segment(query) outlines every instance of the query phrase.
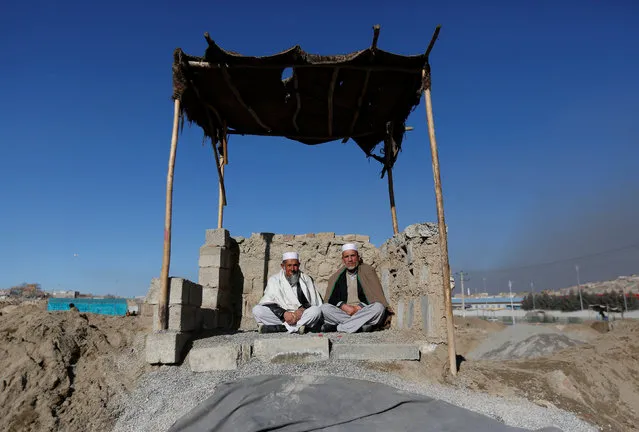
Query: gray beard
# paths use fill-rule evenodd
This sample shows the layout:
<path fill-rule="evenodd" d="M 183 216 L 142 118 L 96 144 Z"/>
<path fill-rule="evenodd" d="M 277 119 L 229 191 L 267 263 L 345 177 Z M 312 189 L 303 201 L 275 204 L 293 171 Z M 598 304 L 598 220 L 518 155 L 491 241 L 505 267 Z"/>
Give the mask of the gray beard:
<path fill-rule="evenodd" d="M 295 273 L 290 276 L 286 276 L 286 278 L 289 283 L 292 287 L 296 285 L 297 285 L 300 276 L 299 273 Z"/>

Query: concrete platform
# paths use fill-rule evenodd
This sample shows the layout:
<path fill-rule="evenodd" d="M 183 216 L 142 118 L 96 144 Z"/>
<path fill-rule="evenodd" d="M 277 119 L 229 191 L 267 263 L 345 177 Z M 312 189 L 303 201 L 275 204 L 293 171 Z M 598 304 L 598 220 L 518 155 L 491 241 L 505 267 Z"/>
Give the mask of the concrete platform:
<path fill-rule="evenodd" d="M 337 344 L 332 347 L 331 354 L 331 358 L 339 360 L 356 360 L 379 361 L 410 360 L 420 360 L 420 349 L 418 345 L 408 344 Z"/>
<path fill-rule="evenodd" d="M 276 339 L 272 338 L 255 340 L 253 344 L 253 354 L 257 359 L 268 362 L 281 363 L 281 362 L 306 363 L 329 360 L 329 339 L 322 337 L 300 337 L 298 338 L 282 338 Z"/>

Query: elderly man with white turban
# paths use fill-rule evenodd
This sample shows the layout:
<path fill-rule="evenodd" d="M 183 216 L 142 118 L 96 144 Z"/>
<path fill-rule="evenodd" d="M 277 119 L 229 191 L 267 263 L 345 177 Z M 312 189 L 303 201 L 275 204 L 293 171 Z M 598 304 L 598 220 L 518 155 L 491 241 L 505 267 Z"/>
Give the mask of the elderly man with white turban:
<path fill-rule="evenodd" d="M 300 264 L 298 252 L 287 252 L 283 254 L 280 273 L 270 276 L 263 296 L 258 305 L 253 308 L 253 315 L 258 324 L 258 333 L 267 333 L 285 331 L 302 334 L 309 330 L 319 327 L 322 317 L 321 311 L 322 299 L 315 287 L 312 278 L 299 270 Z"/>
<path fill-rule="evenodd" d="M 391 313 L 380 282 L 375 270 L 369 265 L 361 262 L 356 244 L 349 243 L 342 246 L 342 261 L 344 265 L 329 278 L 325 296 L 326 302 L 321 307 L 325 323 L 323 331 L 336 331 L 351 333 L 362 331 L 372 331 L 380 325 L 387 315 Z"/>

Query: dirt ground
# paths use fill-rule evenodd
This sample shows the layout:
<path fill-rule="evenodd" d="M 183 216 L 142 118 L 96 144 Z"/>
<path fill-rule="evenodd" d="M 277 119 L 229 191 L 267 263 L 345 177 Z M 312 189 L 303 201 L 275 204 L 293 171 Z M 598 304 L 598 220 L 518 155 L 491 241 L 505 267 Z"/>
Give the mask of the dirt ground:
<path fill-rule="evenodd" d="M 0 305 L 0 430 L 9 432 L 18 431 L 81 431 L 110 430 L 118 413 L 118 398 L 132 390 L 138 378 L 148 367 L 143 361 L 143 334 L 140 330 L 148 325 L 139 317 L 110 317 L 74 312 L 63 312 L 47 313 L 45 302 L 35 305 Z"/>
<path fill-rule="evenodd" d="M 441 346 L 418 362 L 374 363 L 370 367 L 394 373 L 407 380 L 418 382 L 431 381 L 462 388 L 469 388 L 496 395 L 523 397 L 541 406 L 553 406 L 570 411 L 607 431 L 632 431 L 639 425 L 639 320 L 616 321 L 610 331 L 601 323 L 556 326 L 548 324 L 545 328 L 510 327 L 473 318 L 456 320 L 456 345 L 461 363 L 457 378 L 448 375 L 447 348 Z M 47 313 L 44 305 L 4 305 L 0 302 L 0 431 L 81 431 L 110 430 L 119 413 L 119 400 L 134 388 L 139 377 L 153 368 L 144 362 L 144 338 L 150 323 L 142 317 L 110 317 L 72 312 Z M 416 340 L 422 336 L 407 332 L 405 336 Z M 548 345 L 560 351 L 547 353 Z M 509 344 L 518 348 L 508 350 Z M 541 343 L 547 350 L 539 350 Z"/>
<path fill-rule="evenodd" d="M 377 364 L 373 367 L 391 371 L 409 380 L 429 380 L 458 387 L 474 389 L 494 395 L 523 397 L 541 406 L 554 406 L 572 412 L 605 431 L 634 431 L 639 427 L 639 320 L 616 321 L 610 331 L 606 332 L 600 323 L 553 326 L 559 338 L 577 338 L 579 342 L 553 353 L 532 358 L 501 360 L 469 360 L 465 358 L 483 343 L 497 336 L 506 326 L 473 318 L 465 319 L 458 318 L 456 322 L 457 334 L 456 340 L 458 353 L 463 356 L 457 377 L 453 378 L 447 373 L 447 347 L 439 347 L 432 356 L 427 356 L 419 363 L 397 363 L 390 365 Z"/>

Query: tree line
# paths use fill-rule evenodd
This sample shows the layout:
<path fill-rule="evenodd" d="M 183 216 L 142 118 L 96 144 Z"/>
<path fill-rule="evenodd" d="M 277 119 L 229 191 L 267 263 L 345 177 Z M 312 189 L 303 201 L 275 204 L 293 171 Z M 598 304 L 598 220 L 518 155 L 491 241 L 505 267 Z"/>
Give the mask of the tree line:
<path fill-rule="evenodd" d="M 581 310 L 581 303 L 578 291 L 571 291 L 567 296 L 551 295 L 546 292 L 538 293 L 534 293 L 534 302 L 532 292 L 523 298 L 522 309 L 527 310 L 560 310 L 564 312 L 568 312 Z M 621 291 L 612 291 L 600 294 L 582 292 L 583 305 L 584 309 L 588 309 L 590 305 L 598 305 L 607 306 L 610 308 L 618 308 L 624 312 L 627 304 L 627 310 L 635 310 L 639 309 L 639 299 L 635 293 L 626 293 L 625 303 L 624 300 L 624 293 Z"/>

